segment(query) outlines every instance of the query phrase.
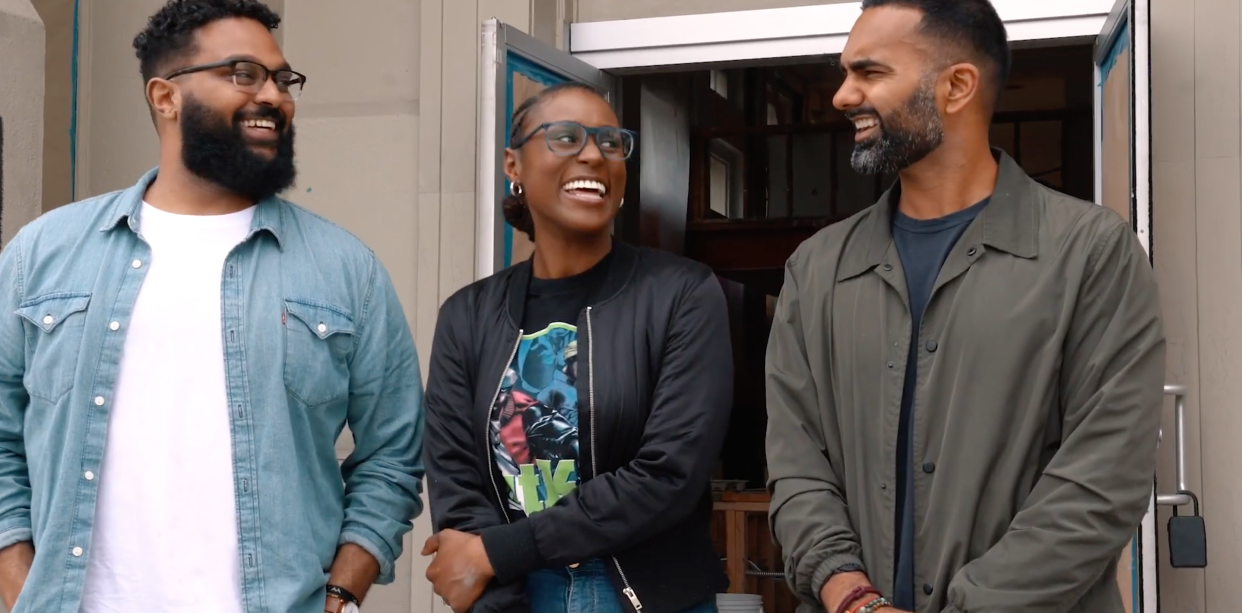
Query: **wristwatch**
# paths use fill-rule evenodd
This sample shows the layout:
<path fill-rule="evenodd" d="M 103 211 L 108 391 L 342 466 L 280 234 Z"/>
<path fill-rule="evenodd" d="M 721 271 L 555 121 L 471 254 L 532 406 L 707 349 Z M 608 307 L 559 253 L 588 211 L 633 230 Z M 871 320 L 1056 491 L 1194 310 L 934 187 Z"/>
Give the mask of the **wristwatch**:
<path fill-rule="evenodd" d="M 327 585 L 327 598 L 325 602 L 325 613 L 359 613 L 359 601 L 352 593 L 345 589 L 334 585 Z"/>
<path fill-rule="evenodd" d="M 359 613 L 359 609 L 356 603 L 343 600 L 335 596 L 329 595 L 326 601 L 325 613 Z"/>

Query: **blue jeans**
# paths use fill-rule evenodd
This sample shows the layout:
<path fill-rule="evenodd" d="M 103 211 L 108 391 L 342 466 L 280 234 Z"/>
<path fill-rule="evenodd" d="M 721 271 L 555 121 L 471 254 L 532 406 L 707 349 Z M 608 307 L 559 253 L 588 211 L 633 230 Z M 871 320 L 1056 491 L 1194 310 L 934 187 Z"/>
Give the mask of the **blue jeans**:
<path fill-rule="evenodd" d="M 603 561 L 597 560 L 581 564 L 576 568 L 563 568 L 537 571 L 528 575 L 526 589 L 533 613 L 626 613 L 629 608 L 622 605 L 623 596 L 616 591 L 609 578 L 607 568 Z M 714 598 L 683 611 L 682 613 L 718 613 Z"/>

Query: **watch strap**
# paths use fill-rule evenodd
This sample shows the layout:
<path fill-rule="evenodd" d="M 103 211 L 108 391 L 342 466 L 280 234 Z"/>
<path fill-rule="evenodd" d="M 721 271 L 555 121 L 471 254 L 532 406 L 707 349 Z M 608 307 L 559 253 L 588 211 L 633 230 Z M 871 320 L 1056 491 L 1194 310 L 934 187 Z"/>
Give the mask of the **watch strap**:
<path fill-rule="evenodd" d="M 329 596 L 333 596 L 345 602 L 351 603 L 356 606 L 360 606 L 361 602 L 351 591 L 339 586 L 330 584 L 326 586 L 327 593 Z"/>

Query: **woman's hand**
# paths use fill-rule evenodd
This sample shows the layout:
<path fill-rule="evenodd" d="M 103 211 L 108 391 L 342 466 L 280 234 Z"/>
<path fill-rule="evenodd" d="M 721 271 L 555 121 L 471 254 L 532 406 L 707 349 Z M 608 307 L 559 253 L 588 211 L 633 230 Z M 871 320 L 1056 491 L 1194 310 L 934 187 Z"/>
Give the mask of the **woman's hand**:
<path fill-rule="evenodd" d="M 427 579 L 432 582 L 434 590 L 455 613 L 467 613 L 482 594 L 487 584 L 495 576 L 480 536 L 449 529 L 445 529 L 429 538 L 423 546 L 422 556 L 435 555 L 426 572 Z"/>

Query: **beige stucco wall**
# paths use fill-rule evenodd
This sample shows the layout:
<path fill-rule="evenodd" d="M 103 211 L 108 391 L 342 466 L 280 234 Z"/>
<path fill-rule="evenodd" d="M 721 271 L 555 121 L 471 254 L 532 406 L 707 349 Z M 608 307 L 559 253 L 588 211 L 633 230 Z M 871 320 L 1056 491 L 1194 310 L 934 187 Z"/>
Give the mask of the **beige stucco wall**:
<path fill-rule="evenodd" d="M 0 121 L 4 129 L 0 139 L 3 145 L 3 158 L 0 162 L 0 202 L 2 209 L 0 220 L 0 247 L 19 229 L 37 215 L 41 205 L 43 131 L 44 127 L 44 25 L 29 0 L 0 0 L 0 92 Z"/>

